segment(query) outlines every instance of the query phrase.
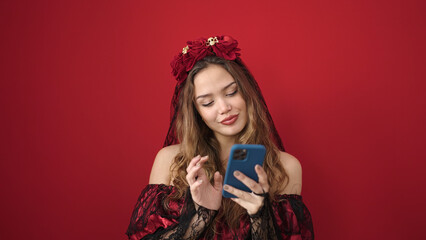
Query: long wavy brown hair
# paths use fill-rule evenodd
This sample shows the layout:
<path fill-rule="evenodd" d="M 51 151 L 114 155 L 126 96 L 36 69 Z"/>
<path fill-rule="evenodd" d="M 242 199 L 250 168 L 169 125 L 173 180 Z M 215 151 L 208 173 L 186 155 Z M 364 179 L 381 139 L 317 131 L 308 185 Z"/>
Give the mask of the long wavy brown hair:
<path fill-rule="evenodd" d="M 180 145 L 180 151 L 175 158 L 171 167 L 170 171 L 172 175 L 172 183 L 178 190 L 172 199 L 177 199 L 182 198 L 189 189 L 186 179 L 187 174 L 186 169 L 192 158 L 198 155 L 204 156 L 208 154 L 209 160 L 204 165 L 204 169 L 211 182 L 213 183 L 213 175 L 218 170 L 223 177 L 226 170 L 223 163 L 220 159 L 220 145 L 211 129 L 206 125 L 197 111 L 194 102 L 194 78 L 198 72 L 212 64 L 220 66 L 229 72 L 237 83 L 238 89 L 246 103 L 248 116 L 247 124 L 242 131 L 238 134 L 236 143 L 243 144 L 261 144 L 265 146 L 266 150 L 265 160 L 263 166 L 268 176 L 268 180 L 270 187 L 269 194 L 272 199 L 286 187 L 282 185 L 288 177 L 279 159 L 279 150 L 275 144 L 272 135 L 271 122 L 266 113 L 266 107 L 260 99 L 261 95 L 257 91 L 255 80 L 240 59 L 233 61 L 226 60 L 215 56 L 208 56 L 197 62 L 189 73 L 179 96 L 178 109 L 178 114 L 176 120 L 176 132 Z M 222 206 L 215 220 L 224 222 L 229 225 L 231 229 L 236 229 L 239 225 L 240 219 L 247 216 L 246 210 L 229 199 L 223 198 L 222 202 Z M 214 226 L 217 224 L 211 224 L 209 231 L 215 231 Z"/>

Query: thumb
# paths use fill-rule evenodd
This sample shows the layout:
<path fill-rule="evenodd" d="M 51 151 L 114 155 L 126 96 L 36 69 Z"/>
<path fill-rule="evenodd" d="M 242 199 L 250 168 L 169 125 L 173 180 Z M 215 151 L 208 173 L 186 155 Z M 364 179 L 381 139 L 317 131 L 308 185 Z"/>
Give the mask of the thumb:
<path fill-rule="evenodd" d="M 222 178 L 222 176 L 217 170 L 214 175 L 214 188 L 217 189 L 222 189 L 223 176 Z"/>

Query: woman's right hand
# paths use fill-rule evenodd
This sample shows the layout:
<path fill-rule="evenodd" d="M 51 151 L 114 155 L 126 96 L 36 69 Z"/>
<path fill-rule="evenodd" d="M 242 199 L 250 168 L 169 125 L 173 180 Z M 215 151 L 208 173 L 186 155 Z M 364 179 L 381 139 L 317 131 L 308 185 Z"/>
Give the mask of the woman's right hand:
<path fill-rule="evenodd" d="M 186 178 L 189 184 L 192 198 L 195 203 L 208 209 L 214 210 L 218 210 L 221 205 L 222 196 L 222 192 L 223 179 L 219 172 L 215 172 L 214 177 L 214 184 L 212 185 L 209 180 L 203 168 L 203 164 L 208 160 L 208 156 L 201 157 L 200 154 L 192 159 L 186 170 L 187 170 L 187 174 Z"/>

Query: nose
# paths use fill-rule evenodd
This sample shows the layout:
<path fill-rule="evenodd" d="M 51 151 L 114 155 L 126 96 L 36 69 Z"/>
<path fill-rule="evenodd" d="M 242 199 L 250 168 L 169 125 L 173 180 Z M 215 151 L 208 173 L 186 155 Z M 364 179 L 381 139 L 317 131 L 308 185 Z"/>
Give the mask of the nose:
<path fill-rule="evenodd" d="M 222 99 L 221 98 L 218 102 L 219 112 L 220 114 L 224 114 L 230 111 L 231 110 L 231 106 L 226 100 Z"/>

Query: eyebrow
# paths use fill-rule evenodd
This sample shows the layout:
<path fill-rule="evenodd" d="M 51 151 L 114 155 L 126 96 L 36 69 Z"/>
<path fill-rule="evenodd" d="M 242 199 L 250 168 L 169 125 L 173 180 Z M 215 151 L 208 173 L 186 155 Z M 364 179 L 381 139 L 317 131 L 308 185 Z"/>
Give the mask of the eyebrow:
<path fill-rule="evenodd" d="M 207 97 L 213 95 L 211 94 L 205 94 L 203 95 L 198 96 L 194 99 L 196 100 L 200 98 L 202 98 Z M 224 87 L 222 90 L 222 91 L 225 90 L 234 84 L 236 84 L 235 80 L 234 82 L 232 82 Z"/>

